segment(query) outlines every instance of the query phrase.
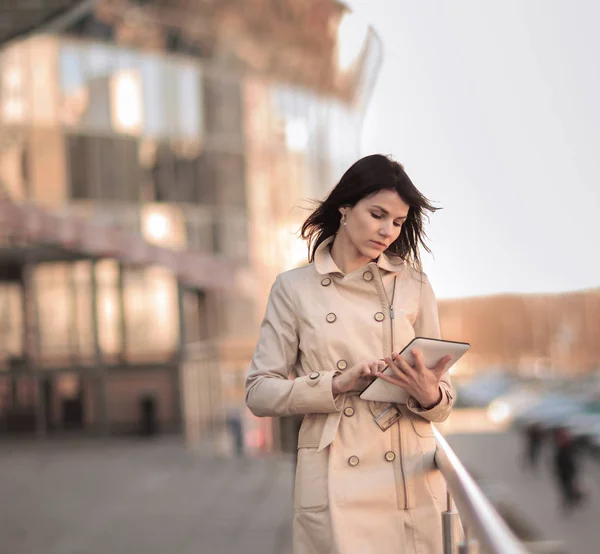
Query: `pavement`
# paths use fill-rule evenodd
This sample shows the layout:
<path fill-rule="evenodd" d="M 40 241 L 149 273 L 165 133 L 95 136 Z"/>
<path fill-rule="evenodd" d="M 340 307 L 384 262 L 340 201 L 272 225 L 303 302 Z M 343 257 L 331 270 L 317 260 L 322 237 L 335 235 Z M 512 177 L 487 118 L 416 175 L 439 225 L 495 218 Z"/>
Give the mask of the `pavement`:
<path fill-rule="evenodd" d="M 178 440 L 164 439 L 153 441 L 106 439 L 79 439 L 72 441 L 18 442 L 0 443 L 0 554 L 232 554 L 239 551 L 248 554 L 291 554 L 293 462 L 289 457 L 244 460 L 215 458 L 187 450 Z"/>
<path fill-rule="evenodd" d="M 587 494 L 587 501 L 581 508 L 569 513 L 562 510 L 557 486 L 553 478 L 551 459 L 552 452 L 550 448 L 543 450 L 539 466 L 534 470 L 526 469 L 522 463 L 524 438 L 515 432 L 500 433 L 459 434 L 448 436 L 448 442 L 474 477 L 479 480 L 483 490 L 509 508 L 517 522 L 525 528 L 532 529 L 544 540 L 563 542 L 567 554 L 598 554 L 600 550 L 600 462 L 589 457 L 582 457 L 581 483 Z"/>
<path fill-rule="evenodd" d="M 189 450 L 177 439 L 90 439 L 0 442 L 0 554 L 235 554 L 291 554 L 293 463 L 292 457 L 278 456 L 240 460 Z M 467 468 L 527 526 L 535 529 L 542 539 L 563 541 L 569 554 L 597 554 L 600 549 L 600 464 L 588 461 L 584 468 L 583 481 L 590 498 L 583 509 L 567 516 L 561 511 L 557 491 L 546 459 L 536 471 L 526 471 L 521 466 L 521 437 L 513 433 L 486 433 L 450 434 L 449 441 Z"/>

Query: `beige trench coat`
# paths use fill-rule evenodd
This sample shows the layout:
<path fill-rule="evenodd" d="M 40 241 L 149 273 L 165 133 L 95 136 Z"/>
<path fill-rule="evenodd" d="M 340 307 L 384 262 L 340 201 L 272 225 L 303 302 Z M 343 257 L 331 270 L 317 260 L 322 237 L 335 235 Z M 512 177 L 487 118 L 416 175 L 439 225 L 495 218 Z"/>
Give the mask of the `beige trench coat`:
<path fill-rule="evenodd" d="M 445 506 L 445 482 L 433 463 L 436 446 L 431 423 L 446 420 L 453 404 L 453 391 L 446 375 L 441 382 L 442 400 L 433 408 L 424 411 L 413 398 L 400 407 L 403 416 L 390 428 L 383 432 L 373 418 L 389 405 L 361 400 L 357 394 L 333 395 L 331 381 L 337 371 L 342 371 L 365 359 L 381 358 L 401 349 L 415 336 L 439 338 L 440 332 L 435 298 L 427 277 L 404 264 L 401 260 L 382 254 L 377 261 L 344 276 L 330 256 L 330 239 L 319 246 L 313 264 L 280 274 L 272 287 L 260 335 L 246 383 L 246 403 L 256 416 L 305 415 L 299 435 L 294 505 L 294 554 L 437 554 L 442 552 L 441 513 Z M 391 318 L 388 304 L 395 274 L 398 276 L 394 304 L 395 318 Z M 392 344 L 392 324 L 396 344 Z M 288 378 L 295 371 L 296 379 Z"/>

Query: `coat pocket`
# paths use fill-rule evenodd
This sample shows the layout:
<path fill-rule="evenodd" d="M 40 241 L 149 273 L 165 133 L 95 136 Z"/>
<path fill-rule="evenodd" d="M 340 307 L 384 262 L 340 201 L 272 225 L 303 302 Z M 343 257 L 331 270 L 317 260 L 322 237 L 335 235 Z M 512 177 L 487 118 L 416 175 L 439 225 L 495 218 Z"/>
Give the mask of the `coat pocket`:
<path fill-rule="evenodd" d="M 447 489 L 445 480 L 441 472 L 437 467 L 435 461 L 436 446 L 435 439 L 431 438 L 432 439 L 419 439 L 423 441 L 432 441 L 433 443 L 423 454 L 423 469 L 433 496 L 437 499 L 444 499 L 446 496 Z"/>
<path fill-rule="evenodd" d="M 309 511 L 318 511 L 326 509 L 328 505 L 328 488 L 327 484 L 329 448 L 317 453 L 317 448 L 307 447 L 299 447 L 295 483 L 294 508 L 296 512 Z"/>
<path fill-rule="evenodd" d="M 327 416 L 326 414 L 309 414 L 304 417 L 298 436 L 298 448 L 309 447 L 318 447 L 320 442 L 322 432 Z"/>
<path fill-rule="evenodd" d="M 437 442 L 435 438 L 433 428 L 430 422 L 422 418 L 411 418 L 411 422 L 415 431 L 418 436 L 418 442 L 421 450 L 422 458 L 422 470 L 425 476 L 430 489 L 433 495 L 437 499 L 441 499 L 445 498 L 446 492 L 446 484 L 443 476 L 435 463 L 435 455 L 437 448 Z"/>

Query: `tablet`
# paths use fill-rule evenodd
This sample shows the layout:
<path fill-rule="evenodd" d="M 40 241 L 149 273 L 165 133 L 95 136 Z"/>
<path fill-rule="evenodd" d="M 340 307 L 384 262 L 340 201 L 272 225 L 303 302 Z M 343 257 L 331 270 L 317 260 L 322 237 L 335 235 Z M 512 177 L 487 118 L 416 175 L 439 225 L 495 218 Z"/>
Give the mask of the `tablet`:
<path fill-rule="evenodd" d="M 427 367 L 434 367 L 440 359 L 447 355 L 451 355 L 451 359 L 447 367 L 447 370 L 459 360 L 472 345 L 467 343 L 420 337 L 416 337 L 400 351 L 400 356 L 412 366 L 415 362 L 414 357 L 411 351 L 414 349 L 419 349 L 423 356 L 424 362 Z M 360 395 L 360 399 L 383 402 L 400 403 L 406 403 L 409 396 L 405 390 L 398 386 L 387 382 L 381 379 L 377 378 L 364 389 Z M 392 370 L 388 366 L 383 372 L 387 374 L 393 375 Z"/>

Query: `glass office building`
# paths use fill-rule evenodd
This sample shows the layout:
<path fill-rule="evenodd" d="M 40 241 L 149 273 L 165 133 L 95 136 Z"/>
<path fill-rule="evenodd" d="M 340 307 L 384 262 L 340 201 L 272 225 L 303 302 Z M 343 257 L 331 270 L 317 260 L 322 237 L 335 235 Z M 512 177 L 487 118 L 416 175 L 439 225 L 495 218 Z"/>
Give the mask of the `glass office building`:
<path fill-rule="evenodd" d="M 381 46 L 375 34 L 334 1 L 256 3 L 102 0 L 63 19 L 59 29 L 10 42 L 0 50 L 0 193 L 2 205 L 34 206 L 62 218 L 109 225 L 142 237 L 146 242 L 181 253 L 198 252 L 215 267 L 234 268 L 233 285 L 214 287 L 215 278 L 186 285 L 167 265 L 138 263 L 102 252 L 77 249 L 0 232 L 0 305 L 5 316 L 0 324 L 0 431 L 33 431 L 43 435 L 75 428 L 87 432 L 130 432 L 139 428 L 144 398 L 150 398 L 161 430 L 186 431 L 194 439 L 224 418 L 225 408 L 243 403 L 243 381 L 270 286 L 277 273 L 306 262 L 306 247 L 295 235 L 306 213 L 304 199 L 323 197 L 358 155 L 362 118 L 381 58 Z"/>

